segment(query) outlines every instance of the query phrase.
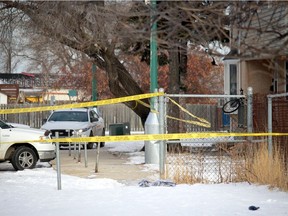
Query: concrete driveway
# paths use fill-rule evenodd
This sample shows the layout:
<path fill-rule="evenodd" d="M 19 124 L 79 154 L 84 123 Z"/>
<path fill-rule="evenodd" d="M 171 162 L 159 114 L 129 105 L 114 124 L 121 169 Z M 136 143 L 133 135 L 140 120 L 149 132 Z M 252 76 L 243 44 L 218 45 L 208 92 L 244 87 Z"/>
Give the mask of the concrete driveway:
<path fill-rule="evenodd" d="M 85 167 L 85 163 L 84 150 L 81 150 L 81 156 L 79 161 L 78 151 L 71 150 L 71 156 L 69 156 L 69 150 L 67 149 L 60 151 L 61 161 L 61 173 L 86 178 L 108 178 L 116 180 L 122 183 L 127 184 L 138 182 L 144 179 L 151 180 L 153 181 L 159 179 L 159 171 L 154 170 L 149 168 L 144 164 L 133 164 L 129 163 L 129 153 L 117 152 L 109 152 L 108 148 L 104 147 L 100 149 L 98 169 L 98 173 L 95 173 L 96 157 L 96 149 L 87 150 L 87 167 Z M 51 162 L 52 166 L 56 169 L 56 160 Z"/>

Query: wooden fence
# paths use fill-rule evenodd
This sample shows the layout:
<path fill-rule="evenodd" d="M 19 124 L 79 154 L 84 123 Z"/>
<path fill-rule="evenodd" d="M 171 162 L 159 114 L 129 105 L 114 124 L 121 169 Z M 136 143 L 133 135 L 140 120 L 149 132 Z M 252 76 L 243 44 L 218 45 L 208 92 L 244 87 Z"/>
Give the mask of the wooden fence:
<path fill-rule="evenodd" d="M 143 131 L 144 129 L 142 125 L 140 117 L 137 116 L 133 111 L 123 104 L 113 104 L 111 105 L 107 105 L 99 107 L 99 110 L 101 114 L 105 121 L 105 126 L 107 131 L 108 130 L 110 124 L 121 123 L 130 123 L 130 127 L 131 131 Z"/>
<path fill-rule="evenodd" d="M 198 117 L 198 118 L 202 118 L 206 120 L 211 124 L 210 128 L 203 127 L 198 125 L 187 123 L 189 124 L 184 124 L 185 131 L 189 132 L 204 131 L 219 131 L 224 129 L 222 118 L 222 112 L 221 108 L 219 108 L 217 104 L 186 104 L 186 109 L 192 114 Z M 191 117 L 186 113 L 183 118 L 186 120 L 191 120 Z"/>
<path fill-rule="evenodd" d="M 123 104 L 112 104 L 110 105 L 99 106 L 98 108 L 105 122 L 105 127 L 108 132 L 110 124 L 125 123 L 129 123 L 131 131 L 144 131 L 141 120 L 133 111 Z M 222 124 L 220 115 L 216 105 L 207 105 L 187 104 L 186 107 L 190 112 L 197 116 L 205 119 L 210 122 L 211 122 L 212 126 L 209 130 L 205 128 L 191 124 L 184 124 L 185 131 L 208 131 L 206 130 L 218 131 L 221 127 Z M 0 118 L 6 122 L 17 123 L 28 125 L 34 128 L 40 128 L 43 123 L 43 119 L 47 119 L 51 112 L 52 111 L 45 111 L 41 112 L 37 112 L 13 114 L 4 114 L 0 115 Z M 40 106 L 47 106 L 44 104 L 39 105 L 37 104 L 7 104 L 9 105 L 2 104 L 0 107 L 1 109 L 24 108 L 28 108 Z M 190 118 L 186 115 L 181 118 L 188 119 Z"/>
<path fill-rule="evenodd" d="M 124 123 L 128 122 L 130 125 L 131 131 L 142 131 L 143 129 L 140 118 L 136 114 L 123 104 L 113 104 L 111 105 L 107 105 L 99 107 L 99 110 L 105 122 L 105 126 L 106 130 L 109 130 L 109 125 L 117 123 Z M 24 124 L 29 125 L 34 128 L 40 128 L 44 119 L 46 119 L 50 115 L 51 111 L 45 111 L 41 112 L 22 113 L 16 114 L 1 114 L 0 116 L 1 120 L 3 120 L 7 122 Z M 11 104 L 5 105 L 7 104 L 1 104 L 0 107 L 2 109 L 24 108 L 28 108 L 40 106 L 46 106 L 42 104 L 41 105 L 35 104 Z"/>

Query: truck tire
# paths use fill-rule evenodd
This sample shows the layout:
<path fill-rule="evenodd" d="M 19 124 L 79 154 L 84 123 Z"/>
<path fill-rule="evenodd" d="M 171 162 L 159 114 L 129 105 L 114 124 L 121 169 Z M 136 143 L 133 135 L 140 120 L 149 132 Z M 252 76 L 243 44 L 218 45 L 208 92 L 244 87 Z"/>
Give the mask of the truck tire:
<path fill-rule="evenodd" d="M 93 149 L 94 148 L 94 144 L 96 143 L 92 142 L 88 142 L 87 145 L 87 149 Z M 90 136 L 91 137 L 93 137 L 93 133 L 91 131 Z"/>
<path fill-rule="evenodd" d="M 93 149 L 94 147 L 95 142 L 94 144 L 94 142 L 89 142 L 87 145 L 87 149 Z M 104 147 L 105 146 L 105 142 L 100 142 L 100 147 Z M 102 134 L 102 136 L 105 136 L 105 129 L 103 129 Z M 91 131 L 90 136 L 91 137 L 93 137 L 93 133 Z M 96 146 L 99 144 L 97 143 L 96 143 Z"/>
<path fill-rule="evenodd" d="M 22 147 L 17 148 L 13 154 L 12 157 L 11 162 L 15 170 L 18 170 L 31 169 L 35 168 L 38 159 L 34 150 L 30 148 L 25 146 L 20 146 Z"/>

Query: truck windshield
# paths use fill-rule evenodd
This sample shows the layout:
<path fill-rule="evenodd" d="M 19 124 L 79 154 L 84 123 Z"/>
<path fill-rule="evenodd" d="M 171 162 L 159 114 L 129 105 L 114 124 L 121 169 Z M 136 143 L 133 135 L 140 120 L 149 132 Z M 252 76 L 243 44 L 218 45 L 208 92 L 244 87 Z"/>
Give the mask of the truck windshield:
<path fill-rule="evenodd" d="M 69 111 L 70 112 L 60 111 L 58 112 L 54 112 L 50 117 L 48 120 L 49 121 L 72 121 L 83 122 L 87 122 L 88 120 L 88 116 L 87 112 Z"/>
<path fill-rule="evenodd" d="M 0 120 L 0 128 L 4 129 L 11 128 L 11 126 Z"/>

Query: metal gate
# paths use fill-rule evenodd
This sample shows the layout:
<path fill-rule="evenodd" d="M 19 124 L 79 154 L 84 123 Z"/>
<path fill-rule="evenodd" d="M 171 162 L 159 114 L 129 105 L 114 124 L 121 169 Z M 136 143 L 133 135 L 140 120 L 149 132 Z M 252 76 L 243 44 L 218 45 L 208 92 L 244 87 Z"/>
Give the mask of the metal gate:
<path fill-rule="evenodd" d="M 162 172 L 165 176 L 165 178 L 172 179 L 178 182 L 188 182 L 215 183 L 232 181 L 235 176 L 235 170 L 241 166 L 239 160 L 235 159 L 242 150 L 247 139 L 240 137 L 234 137 L 229 137 L 204 138 L 190 139 L 170 140 L 166 142 L 167 148 L 165 148 L 165 160 Z M 179 130 L 181 133 L 228 132 L 253 132 L 252 105 L 252 89 L 248 89 L 248 95 L 179 95 L 165 94 L 165 101 L 164 133 L 170 133 L 171 122 L 179 121 Z M 234 112 L 231 104 L 231 112 L 225 113 L 223 107 L 233 99 L 241 103 Z M 180 109 L 179 116 L 172 116 L 173 112 L 168 113 L 173 105 Z M 160 163 L 160 173 L 161 171 L 161 161 Z"/>

